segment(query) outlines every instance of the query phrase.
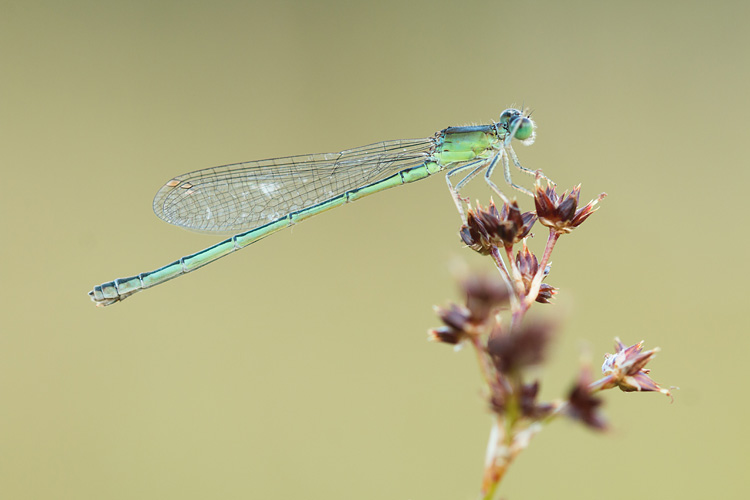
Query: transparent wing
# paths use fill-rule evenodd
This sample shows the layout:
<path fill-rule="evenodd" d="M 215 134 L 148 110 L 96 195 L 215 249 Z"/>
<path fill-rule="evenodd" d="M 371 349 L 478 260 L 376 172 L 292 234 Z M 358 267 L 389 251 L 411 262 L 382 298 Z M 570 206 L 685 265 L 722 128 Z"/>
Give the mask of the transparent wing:
<path fill-rule="evenodd" d="M 249 230 L 280 218 L 290 213 L 316 205 L 353 189 L 379 181 L 399 171 L 423 163 L 434 149 L 434 139 L 419 139 L 386 141 L 341 152 L 294 156 L 248 162 L 203 169 L 173 178 L 158 191 L 154 199 L 153 208 L 158 216 L 169 223 L 189 229 L 204 232 L 237 232 Z"/>

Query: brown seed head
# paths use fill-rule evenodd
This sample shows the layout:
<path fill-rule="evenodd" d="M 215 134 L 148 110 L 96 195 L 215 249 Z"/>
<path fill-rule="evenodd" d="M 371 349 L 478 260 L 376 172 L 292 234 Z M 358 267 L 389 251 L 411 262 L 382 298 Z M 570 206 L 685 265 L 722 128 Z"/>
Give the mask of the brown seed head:
<path fill-rule="evenodd" d="M 589 427 L 596 430 L 604 430 L 607 424 L 599 410 L 603 402 L 600 398 L 595 397 L 592 392 L 591 385 L 591 376 L 588 366 L 584 366 L 581 370 L 578 381 L 569 394 L 568 399 L 569 405 L 566 412 L 570 418 L 580 421 Z"/>
<path fill-rule="evenodd" d="M 434 307 L 436 312 L 445 325 L 445 326 L 428 331 L 430 339 L 454 345 L 459 343 L 474 332 L 474 329 L 471 320 L 471 312 L 465 307 L 454 304 L 450 304 L 447 308 Z"/>
<path fill-rule="evenodd" d="M 602 371 L 605 377 L 596 382 L 597 387 L 604 389 L 618 387 L 625 392 L 641 391 L 646 392 L 659 392 L 671 397 L 670 391 L 661 387 L 648 376 L 650 370 L 644 367 L 655 355 L 660 350 L 656 348 L 644 352 L 642 349 L 643 341 L 629 347 L 625 346 L 617 337 L 615 340 L 616 354 L 605 354 L 605 360 L 602 367 Z"/>
<path fill-rule="evenodd" d="M 463 242 L 476 251 L 484 255 L 490 254 L 492 248 L 502 245 L 511 247 L 529 234 L 531 228 L 536 220 L 536 216 L 533 212 L 521 213 L 516 200 L 508 204 L 504 204 L 499 212 L 493 201 L 487 209 L 479 205 L 474 209 L 469 209 L 466 224 L 462 226 L 459 234 Z"/>
<path fill-rule="evenodd" d="M 524 240 L 521 250 L 519 250 L 516 256 L 516 266 L 521 275 L 526 292 L 529 291 L 531 284 L 539 269 L 538 260 L 536 257 L 528 248 Z"/>
<path fill-rule="evenodd" d="M 538 259 L 528 248 L 524 240 L 522 248 L 516 255 L 516 266 L 521 275 L 521 277 L 524 287 L 525 295 L 530 292 L 534 278 L 539 271 L 539 266 Z M 547 284 L 542 284 L 535 300 L 541 303 L 549 303 L 550 299 L 557 293 L 557 289 Z M 544 279 L 549 273 L 550 269 L 548 265 L 544 270 Z"/>
<path fill-rule="evenodd" d="M 553 409 L 552 405 L 545 403 L 538 403 L 537 399 L 539 388 L 539 381 L 537 380 L 532 383 L 524 384 L 521 389 L 520 398 L 520 406 L 522 414 L 527 417 L 535 419 L 545 418 Z"/>
<path fill-rule="evenodd" d="M 498 372 L 505 374 L 514 373 L 524 368 L 538 364 L 543 361 L 547 346 L 552 336 L 554 324 L 550 323 L 535 322 L 526 324 L 515 330 L 508 333 L 498 326 L 491 333 L 487 346 L 487 350 Z"/>
<path fill-rule="evenodd" d="M 536 212 L 540 223 L 559 233 L 568 233 L 581 224 L 593 213 L 597 210 L 596 205 L 607 195 L 603 193 L 582 208 L 577 209 L 580 191 L 580 184 L 572 189 L 570 193 L 566 191 L 560 195 L 556 194 L 555 186 L 548 182 L 546 188 L 542 187 L 541 177 L 537 175 L 535 186 L 535 198 Z"/>
<path fill-rule="evenodd" d="M 536 302 L 548 304 L 551 300 L 557 293 L 557 289 L 548 284 L 541 284 L 539 292 L 536 298 Z"/>
<path fill-rule="evenodd" d="M 477 216 L 475 210 L 469 209 L 467 216 L 467 221 L 460 229 L 459 234 L 462 241 L 468 246 L 477 252 L 483 255 L 488 255 L 491 253 L 493 246 L 491 242 L 489 233 L 484 224 Z"/>
<path fill-rule="evenodd" d="M 428 331 L 429 339 L 432 340 L 445 343 L 452 345 L 458 345 L 467 335 L 463 332 L 447 326 L 443 326 Z"/>
<path fill-rule="evenodd" d="M 471 314 L 471 321 L 475 323 L 483 323 L 489 318 L 491 314 L 501 307 L 508 303 L 510 295 L 508 287 L 504 282 L 480 275 L 475 275 L 465 279 L 462 283 L 462 287 L 466 295 L 466 305 Z"/>

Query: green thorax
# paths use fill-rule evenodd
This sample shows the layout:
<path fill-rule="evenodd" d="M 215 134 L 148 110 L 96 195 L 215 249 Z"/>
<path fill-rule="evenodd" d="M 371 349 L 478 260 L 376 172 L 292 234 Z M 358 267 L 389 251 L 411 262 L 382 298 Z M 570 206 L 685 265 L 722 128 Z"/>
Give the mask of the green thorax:
<path fill-rule="evenodd" d="M 498 137 L 496 128 L 491 125 L 482 125 L 480 126 L 452 127 L 442 130 L 437 136 L 437 145 L 434 155 L 439 163 L 445 166 L 457 162 L 465 162 L 480 158 L 487 158 L 493 155 L 493 150 L 496 149 L 501 139 Z"/>

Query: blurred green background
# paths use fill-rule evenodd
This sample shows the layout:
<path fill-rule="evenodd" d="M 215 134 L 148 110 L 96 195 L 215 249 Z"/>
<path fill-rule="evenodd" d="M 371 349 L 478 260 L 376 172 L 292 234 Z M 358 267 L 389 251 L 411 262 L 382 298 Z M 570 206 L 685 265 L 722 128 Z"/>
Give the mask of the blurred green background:
<path fill-rule="evenodd" d="M 536 144 L 516 149 L 526 167 L 541 168 L 565 188 L 583 182 L 583 202 L 607 191 L 601 210 L 557 247 L 549 282 L 561 288 L 555 307 L 544 309 L 564 319 L 552 360 L 542 373 L 544 398 L 560 396 L 575 378 L 581 351 L 589 351 L 597 367 L 615 337 L 664 349 L 650 367 L 657 382 L 680 386 L 674 404 L 659 394 L 604 394 L 612 432 L 600 436 L 564 420 L 544 431 L 514 465 L 501 490 L 505 498 L 748 498 L 746 403 L 742 395 L 748 343 L 745 314 L 748 234 L 740 208 L 748 180 L 748 7 L 746 2 L 356 2 L 0 1 L 0 165 L 3 180 L 0 309 L 0 496 L 5 499 L 322 498 L 474 499 L 477 493 L 490 421 L 472 353 L 426 342 L 426 330 L 439 324 L 430 307 L 458 297 L 451 270 L 458 262 L 490 272 L 490 264 L 463 248 L 456 235 L 459 222 L 441 176 L 371 197 L 310 220 L 200 271 L 98 311 L 85 295 L 94 284 L 158 267 L 220 240 L 168 226 L 151 213 L 152 195 L 169 178 L 191 170 L 239 161 L 349 148 L 380 140 L 428 136 L 447 126 L 490 122 L 508 105 L 529 106 L 539 126 Z M 487 202 L 489 193 L 480 180 L 469 192 Z"/>

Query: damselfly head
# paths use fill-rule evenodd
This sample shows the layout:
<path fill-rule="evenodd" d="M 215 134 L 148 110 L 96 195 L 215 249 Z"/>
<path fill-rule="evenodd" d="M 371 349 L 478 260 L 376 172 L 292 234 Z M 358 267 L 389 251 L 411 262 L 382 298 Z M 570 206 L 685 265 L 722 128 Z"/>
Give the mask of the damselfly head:
<path fill-rule="evenodd" d="M 516 118 L 523 115 L 521 111 L 517 109 L 513 108 L 508 108 L 502 112 L 500 116 L 499 123 L 501 125 L 507 129 L 510 122 Z"/>
<path fill-rule="evenodd" d="M 500 116 L 499 124 L 516 139 L 520 140 L 525 145 L 529 145 L 534 142 L 536 125 L 529 115 L 524 116 L 523 112 L 514 108 L 509 108 L 502 112 Z"/>

